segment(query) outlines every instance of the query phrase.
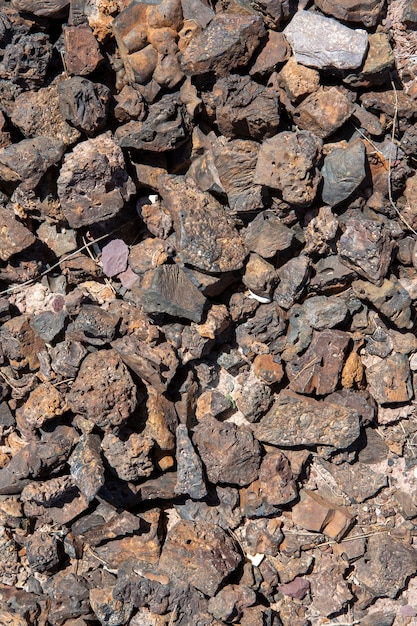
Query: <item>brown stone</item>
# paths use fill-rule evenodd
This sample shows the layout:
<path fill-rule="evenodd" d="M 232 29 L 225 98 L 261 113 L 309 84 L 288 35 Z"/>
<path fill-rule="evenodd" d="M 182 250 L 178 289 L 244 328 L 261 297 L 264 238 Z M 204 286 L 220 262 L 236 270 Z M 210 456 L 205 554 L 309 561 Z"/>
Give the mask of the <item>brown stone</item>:
<path fill-rule="evenodd" d="M 290 49 L 283 33 L 272 30 L 268 30 L 268 39 L 257 56 L 255 62 L 248 72 L 252 76 L 260 75 L 262 76 L 274 70 L 278 64 L 285 62 L 288 58 L 290 54 Z"/>
<path fill-rule="evenodd" d="M 93 72 L 103 60 L 97 41 L 93 34 L 92 30 L 88 24 L 84 23 L 76 26 L 67 26 L 63 28 L 64 42 L 65 49 L 64 54 L 66 71 L 70 74 L 76 76 L 84 76 Z"/>
<path fill-rule="evenodd" d="M 265 456 L 262 461 L 259 474 L 259 479 L 260 489 L 265 501 L 269 504 L 275 506 L 281 506 L 289 503 L 297 498 L 298 492 L 295 480 L 292 471 L 291 466 L 287 458 L 280 450 L 275 451 L 269 451 Z"/>
<path fill-rule="evenodd" d="M 131 247 L 129 254 L 129 258 L 128 262 L 131 269 L 137 274 L 141 274 L 166 262 L 168 258 L 164 241 L 158 238 L 148 238 L 143 241 Z"/>
<path fill-rule="evenodd" d="M 346 565 L 332 554 L 322 554 L 317 556 L 313 575 L 309 577 L 313 606 L 323 614 L 327 616 L 343 611 L 352 599 L 352 594 L 345 578 Z"/>
<path fill-rule="evenodd" d="M 315 0 L 315 5 L 324 13 L 332 16 L 341 21 L 356 22 L 361 22 L 367 27 L 371 27 L 377 24 L 384 5 L 383 0 L 362 0 L 358 2 L 357 0 L 344 0 L 335 2 L 334 0 Z"/>
<path fill-rule="evenodd" d="M 353 281 L 352 286 L 355 295 L 362 300 L 368 301 L 383 315 L 387 317 L 392 321 L 394 325 L 401 329 L 410 329 L 413 325 L 411 318 L 411 300 L 409 294 L 393 276 L 393 280 L 384 280 L 381 286 L 373 285 L 366 281 Z"/>
<path fill-rule="evenodd" d="M 292 518 L 295 523 L 309 531 L 322 532 L 338 542 L 347 532 L 351 526 L 353 521 L 353 517 L 346 507 L 342 507 L 330 502 L 317 493 L 303 489 L 300 494 L 300 501 L 292 509 Z"/>
<path fill-rule="evenodd" d="M 135 481 L 145 477 L 146 478 L 152 474 L 154 468 L 151 456 L 155 441 L 146 434 L 132 432 L 126 431 L 122 431 L 119 436 L 112 433 L 106 433 L 101 443 L 103 454 L 114 473 L 122 480 L 129 481 Z"/>
<path fill-rule="evenodd" d="M 81 436 L 69 460 L 70 471 L 78 487 L 85 497 L 90 501 L 93 499 L 104 483 L 104 467 L 101 459 L 100 448 L 101 441 L 98 435 L 89 434 Z"/>
<path fill-rule="evenodd" d="M 393 67 L 395 62 L 394 55 L 388 36 L 382 32 L 377 32 L 369 35 L 369 47 L 364 64 L 358 73 L 354 73 L 350 74 L 343 79 L 345 83 L 354 87 L 369 87 L 373 85 L 383 84 L 389 74 L 389 70 Z"/>
<path fill-rule="evenodd" d="M 340 128 L 350 117 L 354 111 L 354 107 L 352 103 L 342 91 L 335 87 L 325 88 L 321 88 L 309 96 L 297 107 L 293 113 L 294 120 L 299 128 L 313 133 L 322 139 L 326 138 Z"/>
<path fill-rule="evenodd" d="M 408 402 L 413 398 L 413 388 L 411 378 L 411 373 L 407 356 L 399 353 L 395 353 L 366 369 L 366 377 L 370 387 L 370 392 L 378 403 L 383 406 Z"/>
<path fill-rule="evenodd" d="M 246 264 L 245 272 L 242 278 L 242 281 L 245 286 L 257 295 L 266 298 L 270 298 L 273 289 L 278 281 L 277 273 L 273 265 L 267 262 L 266 260 L 254 253 L 251 253 Z"/>
<path fill-rule="evenodd" d="M 254 366 L 254 372 L 256 376 L 269 385 L 281 382 L 284 375 L 284 368 L 278 356 L 269 354 L 260 354 L 255 357 L 253 364 Z"/>
<path fill-rule="evenodd" d="M 284 251 L 291 247 L 294 240 L 294 232 L 290 229 L 271 211 L 267 210 L 260 213 L 249 224 L 245 232 L 244 241 L 247 249 L 258 254 L 265 259 L 271 258 L 276 254 Z"/>
<path fill-rule="evenodd" d="M 15 254 L 20 253 L 35 242 L 35 238 L 32 232 L 16 219 L 15 218 L 13 211 L 0 206 L 0 258 L 2 261 L 6 261 Z"/>
<path fill-rule="evenodd" d="M 282 88 L 292 104 L 296 105 L 308 95 L 317 91 L 320 84 L 320 77 L 318 71 L 307 67 L 297 63 L 293 56 L 291 57 L 277 75 L 277 83 Z"/>
<path fill-rule="evenodd" d="M 49 421 L 63 414 L 67 409 L 64 399 L 56 387 L 47 382 L 39 384 L 31 393 L 29 397 L 18 413 L 18 421 L 22 431 L 30 432 L 30 431 L 41 427 Z"/>

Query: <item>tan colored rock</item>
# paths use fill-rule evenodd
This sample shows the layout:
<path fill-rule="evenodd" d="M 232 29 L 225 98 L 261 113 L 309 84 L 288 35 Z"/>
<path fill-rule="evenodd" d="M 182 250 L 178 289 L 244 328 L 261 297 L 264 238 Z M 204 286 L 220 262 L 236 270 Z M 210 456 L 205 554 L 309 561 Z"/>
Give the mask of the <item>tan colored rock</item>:
<path fill-rule="evenodd" d="M 272 30 L 268 30 L 268 40 L 262 48 L 249 72 L 250 76 L 263 75 L 274 70 L 278 64 L 285 62 L 290 57 L 290 47 L 283 33 Z"/>
<path fill-rule="evenodd" d="M 31 393 L 25 403 L 19 411 L 19 422 L 22 427 L 27 427 L 29 430 L 39 428 L 47 422 L 64 413 L 68 409 L 62 396 L 56 387 L 48 382 L 45 382 L 38 385 Z"/>
<path fill-rule="evenodd" d="M 284 91 L 287 96 L 294 105 L 298 104 L 303 98 L 312 93 L 316 92 L 320 84 L 320 76 L 318 71 L 300 64 L 292 56 L 277 75 L 278 84 Z"/>
<path fill-rule="evenodd" d="M 334 540 L 339 541 L 347 533 L 353 522 L 354 517 L 347 508 L 334 504 L 321 496 L 316 492 L 305 489 L 300 492 L 300 501 L 292 509 L 292 518 L 295 523 L 305 529 L 316 532 L 322 532 Z"/>
<path fill-rule="evenodd" d="M 277 355 L 267 354 L 260 354 L 255 357 L 253 364 L 254 364 L 254 372 L 257 377 L 267 384 L 273 384 L 281 382 L 284 375 L 284 369 L 281 360 Z"/>
<path fill-rule="evenodd" d="M 314 93 L 309 96 L 299 105 L 293 113 L 294 120 L 298 127 L 303 130 L 307 130 L 324 139 L 335 132 L 350 118 L 354 111 L 354 106 L 350 99 L 341 91 L 335 87 L 326 88 L 322 87 Z"/>
<path fill-rule="evenodd" d="M 69 74 L 74 75 L 84 76 L 93 72 L 103 60 L 97 41 L 89 25 L 85 23 L 74 26 L 65 26 L 63 29 L 65 53 L 64 54 L 66 70 Z"/>

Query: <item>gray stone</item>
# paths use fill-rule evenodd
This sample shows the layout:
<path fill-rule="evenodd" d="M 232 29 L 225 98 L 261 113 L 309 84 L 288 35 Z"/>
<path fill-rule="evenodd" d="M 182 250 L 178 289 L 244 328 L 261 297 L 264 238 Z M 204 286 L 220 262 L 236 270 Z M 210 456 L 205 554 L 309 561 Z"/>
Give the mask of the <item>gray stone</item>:
<path fill-rule="evenodd" d="M 312 67 L 320 69 L 353 69 L 359 67 L 363 62 L 368 45 L 368 34 L 362 29 L 350 29 L 335 20 L 310 11 L 301 10 L 297 12 L 283 32 L 291 44 L 297 62 Z"/>
<path fill-rule="evenodd" d="M 289 260 L 282 268 L 277 271 L 280 282 L 274 293 L 274 300 L 281 307 L 287 310 L 291 308 L 295 302 L 299 299 L 305 288 L 308 282 L 310 273 L 310 262 L 307 256 L 301 255 Z"/>
<path fill-rule="evenodd" d="M 287 227 L 273 211 L 267 210 L 258 214 L 249 224 L 245 232 L 244 239 L 244 243 L 249 251 L 255 252 L 265 259 L 268 259 L 290 248 L 294 240 L 295 235 L 293 231 Z"/>
<path fill-rule="evenodd" d="M 99 435 L 90 434 L 88 435 L 82 435 L 73 452 L 69 460 L 70 472 L 74 479 L 77 486 L 89 502 L 93 499 L 104 483 L 104 467 L 101 458 L 101 452 L 100 448 L 101 442 Z"/>
<path fill-rule="evenodd" d="M 325 157 L 323 167 L 321 171 L 323 178 L 322 198 L 325 203 L 334 206 L 347 199 L 359 186 L 363 181 L 366 175 L 365 167 L 366 157 L 365 147 L 363 142 L 360 140 L 349 144 L 344 148 L 335 148 Z"/>
<path fill-rule="evenodd" d="M 25 139 L 21 141 L 10 145 L 0 150 L 0 180 L 7 183 L 21 184 L 23 190 L 28 190 L 34 189 L 48 169 L 59 162 L 65 150 L 64 144 L 60 140 L 50 137 L 40 136 L 32 139 Z"/>
<path fill-rule="evenodd" d="M 384 6 L 384 0 L 315 0 L 315 4 L 323 13 L 328 14 L 341 21 L 361 22 L 367 27 L 375 26 L 378 22 L 382 10 Z"/>
<path fill-rule="evenodd" d="M 366 375 L 370 388 L 370 392 L 378 403 L 382 406 L 408 402 L 413 398 L 413 390 L 409 360 L 405 354 L 395 353 L 366 369 Z"/>
<path fill-rule="evenodd" d="M 59 83 L 58 88 L 60 112 L 66 121 L 79 130 L 85 132 L 87 136 L 91 136 L 95 135 L 105 127 L 109 108 L 110 90 L 106 85 L 99 83 L 95 83 L 85 78 L 76 76 Z"/>
<path fill-rule="evenodd" d="M 177 482 L 175 488 L 175 493 L 180 494 L 187 494 L 193 499 L 198 500 L 204 498 L 207 494 L 207 490 L 204 481 L 202 463 L 193 446 L 189 437 L 186 425 L 181 424 L 177 426 L 176 435 L 176 449 L 177 471 Z"/>
<path fill-rule="evenodd" d="M 346 303 L 342 298 L 334 296 L 316 296 L 307 299 L 304 303 L 303 306 L 307 320 L 311 327 L 317 330 L 321 330 L 333 328 L 347 319 L 348 313 L 348 308 Z"/>
<path fill-rule="evenodd" d="M 396 279 L 390 280 L 385 279 L 380 287 L 365 281 L 354 281 L 352 284 L 353 292 L 359 299 L 367 301 L 383 315 L 387 317 L 400 329 L 411 329 L 413 326 L 412 316 L 411 299 L 408 293 L 400 284 Z"/>

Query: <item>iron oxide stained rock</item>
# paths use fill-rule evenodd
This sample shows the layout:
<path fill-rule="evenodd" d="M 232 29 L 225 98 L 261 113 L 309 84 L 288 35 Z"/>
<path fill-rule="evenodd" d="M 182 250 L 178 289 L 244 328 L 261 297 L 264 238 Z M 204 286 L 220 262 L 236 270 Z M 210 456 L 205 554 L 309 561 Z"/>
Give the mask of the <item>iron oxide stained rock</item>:
<path fill-rule="evenodd" d="M 214 483 L 230 483 L 241 486 L 247 485 L 257 479 L 259 474 L 260 458 L 261 451 L 259 443 L 255 440 L 250 430 L 229 422 L 220 422 L 211 417 L 199 423 L 194 429 L 193 441 L 203 462 L 209 480 Z"/>
<path fill-rule="evenodd" d="M 63 28 L 63 32 L 65 63 L 67 72 L 71 75 L 80 76 L 84 76 L 94 72 L 103 60 L 103 57 L 100 51 L 98 43 L 90 27 L 86 22 L 78 25 L 68 25 Z"/>
<path fill-rule="evenodd" d="M 268 74 L 276 69 L 277 65 L 285 62 L 290 57 L 290 51 L 288 43 L 283 33 L 272 30 L 268 30 L 268 40 L 263 46 L 256 58 L 254 63 L 248 72 L 252 76 L 263 75 Z"/>
<path fill-rule="evenodd" d="M 291 259 L 277 271 L 280 282 L 274 293 L 274 300 L 282 309 L 289 310 L 301 296 L 309 280 L 311 269 L 309 258 L 305 255 L 300 255 Z"/>
<path fill-rule="evenodd" d="M 90 501 L 94 498 L 104 483 L 104 467 L 102 462 L 100 449 L 101 441 L 99 436 L 94 434 L 82 435 L 70 457 L 69 462 L 70 472 L 81 492 Z"/>
<path fill-rule="evenodd" d="M 96 305 L 83 304 L 75 320 L 68 325 L 66 332 L 66 340 L 77 341 L 93 345 L 100 346 L 109 343 L 113 340 L 119 320 L 117 316 L 113 315 L 107 311 Z"/>
<path fill-rule="evenodd" d="M 304 489 L 300 493 L 300 499 L 292 509 L 292 518 L 294 523 L 310 531 L 317 532 L 322 532 L 338 542 L 344 536 L 351 526 L 353 521 L 353 516 L 346 507 L 338 506 L 322 496 L 317 492 Z"/>
<path fill-rule="evenodd" d="M 131 120 L 143 120 L 146 115 L 146 106 L 140 93 L 132 87 L 127 84 L 114 98 L 116 102 L 114 109 L 114 115 L 119 122 L 127 122 Z"/>
<path fill-rule="evenodd" d="M 366 158 L 366 153 L 364 143 L 360 140 L 349 144 L 345 147 L 337 148 L 333 149 L 325 158 L 321 172 L 323 177 L 322 199 L 327 204 L 333 207 L 347 199 L 361 184 L 365 178 L 366 174 L 365 168 Z"/>
<path fill-rule="evenodd" d="M 236 328 L 236 339 L 239 346 L 245 355 L 252 359 L 255 354 L 277 353 L 282 343 L 282 335 L 284 334 L 286 325 L 283 313 L 275 303 L 263 304 L 257 308 L 255 315 L 240 325 Z M 266 390 L 266 386 L 263 386 L 264 390 L 263 397 L 270 394 Z M 257 397 L 258 393 L 254 393 L 253 400 Z"/>
<path fill-rule="evenodd" d="M 289 503 L 295 500 L 298 496 L 298 491 L 294 475 L 293 474 L 290 463 L 286 456 L 280 450 L 268 451 L 262 461 L 259 474 L 259 482 L 260 490 L 263 495 L 263 499 L 269 504 L 275 506 L 281 506 Z M 260 549 L 256 552 L 262 552 Z"/>
<path fill-rule="evenodd" d="M 67 409 L 65 403 L 61 394 L 55 386 L 48 382 L 44 382 L 39 384 L 30 394 L 23 406 L 17 411 L 18 423 L 27 433 L 42 426 L 49 421 L 63 414 Z"/>
<path fill-rule="evenodd" d="M 366 377 L 370 387 L 370 392 L 380 406 L 405 403 L 410 401 L 413 397 L 413 387 L 411 377 L 411 372 L 407 355 L 396 353 L 393 354 L 370 367 L 366 371 Z"/>
<path fill-rule="evenodd" d="M 280 88 L 284 90 L 286 96 L 288 97 L 292 104 L 296 105 L 308 95 L 317 91 L 320 85 L 320 76 L 318 71 L 300 64 L 292 56 L 277 75 L 277 81 Z"/>
<path fill-rule="evenodd" d="M 384 474 L 373 471 L 368 464 L 357 462 L 351 465 L 347 463 L 337 465 L 320 459 L 320 464 L 328 471 L 329 471 L 335 480 L 339 488 L 348 496 L 352 503 L 359 503 L 364 501 L 373 496 L 388 484 L 388 479 Z"/>
<path fill-rule="evenodd" d="M 133 606 L 131 602 L 125 601 L 121 602 L 113 597 L 113 587 L 98 587 L 90 589 L 89 596 L 90 604 L 95 616 L 101 624 L 106 624 L 109 626 L 118 626 L 129 623 L 129 619 L 133 611 Z"/>
<path fill-rule="evenodd" d="M 5 46 L 2 60 L 0 63 L 0 78 L 22 84 L 28 89 L 38 86 L 44 82 L 52 55 L 52 45 L 47 34 L 38 32 L 29 34 L 17 34 L 13 37 L 12 41 Z"/>
<path fill-rule="evenodd" d="M 383 0 L 353 0 L 344 0 L 340 1 L 330 0 L 315 0 L 315 5 L 324 13 L 344 22 L 361 22 L 367 27 L 371 27 L 377 24 L 384 5 Z"/>
<path fill-rule="evenodd" d="M 61 476 L 45 481 L 34 481 L 24 487 L 21 496 L 21 500 L 24 505 L 24 511 L 26 516 L 39 518 L 40 520 L 48 523 L 52 522 L 58 524 L 66 524 L 86 511 L 89 505 L 88 500 L 80 493 L 71 476 Z"/>
<path fill-rule="evenodd" d="M 284 224 L 273 211 L 267 210 L 258 214 L 249 224 L 245 232 L 244 239 L 245 246 L 249 251 L 257 253 L 263 258 L 268 259 L 290 248 L 294 240 L 294 232 Z"/>
<path fill-rule="evenodd" d="M 284 131 L 264 141 L 259 151 L 254 180 L 257 183 L 281 191 L 283 200 L 288 203 L 303 207 L 307 207 L 313 202 L 317 192 L 318 185 L 321 180 L 321 175 L 317 167 L 321 152 L 322 141 L 310 132 L 305 131 Z"/>
<path fill-rule="evenodd" d="M 203 521 L 197 523 L 181 521 L 168 531 L 159 562 L 161 570 L 169 576 L 173 576 L 189 584 L 210 597 L 214 595 L 242 562 L 242 556 L 234 540 L 223 530 L 219 526 Z"/>
<path fill-rule="evenodd" d="M 63 117 L 66 121 L 79 130 L 84 132 L 88 137 L 93 136 L 103 130 L 106 124 L 109 107 L 110 91 L 108 87 L 100 83 L 94 83 L 85 78 L 76 76 L 59 83 L 58 88 L 60 110 Z"/>
<path fill-rule="evenodd" d="M 217 619 L 228 622 L 233 621 L 242 617 L 245 608 L 256 604 L 257 597 L 254 590 L 244 585 L 227 585 L 214 596 L 209 599 L 208 606 L 208 612 Z"/>
<path fill-rule="evenodd" d="M 336 217 L 334 216 L 330 207 L 326 206 L 319 208 L 317 215 L 310 220 L 305 228 L 304 233 L 306 244 L 304 252 L 308 254 L 317 254 L 324 255 L 332 252 L 335 245 L 335 241 L 339 227 L 339 223 Z"/>
<path fill-rule="evenodd" d="M 201 33 L 193 38 L 184 52 L 181 61 L 181 68 L 186 76 L 193 76 L 213 72 L 220 77 L 228 75 L 233 69 L 244 66 L 248 63 L 259 44 L 260 40 L 265 34 L 262 17 L 253 15 L 219 13 L 215 17 Z"/>
<path fill-rule="evenodd" d="M 112 139 L 110 133 L 104 133 L 97 137 L 78 144 L 71 153 L 67 154 L 62 165 L 57 185 L 58 193 L 64 215 L 72 228 L 78 228 L 111 218 L 123 207 L 125 203 L 136 191 L 134 183 L 126 172 L 123 154 L 120 148 Z"/>
<path fill-rule="evenodd" d="M 255 357 L 253 364 L 254 366 L 254 375 L 262 381 L 269 385 L 281 382 L 284 375 L 284 369 L 279 356 L 270 354 L 260 354 Z"/>
<path fill-rule="evenodd" d="M 69 0 L 42 0 L 38 1 L 28 0 L 13 0 L 12 4 L 18 11 L 31 13 L 39 17 L 58 18 L 65 16 L 70 3 Z"/>
<path fill-rule="evenodd" d="M 270 298 L 272 290 L 276 285 L 278 281 L 276 271 L 273 265 L 269 263 L 264 259 L 255 253 L 251 253 L 246 264 L 245 272 L 242 278 L 242 281 L 245 286 L 257 295 L 271 299 Z"/>
<path fill-rule="evenodd" d="M 135 481 L 140 479 L 149 477 L 152 473 L 154 469 L 151 456 L 154 445 L 153 439 L 146 434 L 142 433 L 128 432 L 122 431 L 121 436 L 110 433 L 105 434 L 101 444 L 104 455 L 113 472 L 122 480 L 127 481 Z"/>
<path fill-rule="evenodd" d="M 182 262 L 207 272 L 215 273 L 236 270 L 241 268 L 247 252 L 233 223 L 229 218 L 225 210 L 215 198 L 207 193 L 200 191 L 192 181 L 181 176 L 168 176 L 161 179 L 160 192 L 163 200 L 173 219 L 176 238 L 176 245 L 179 257 Z"/>
<path fill-rule="evenodd" d="M 313 296 L 305 301 L 303 306 L 307 320 L 311 327 L 319 331 L 332 328 L 346 321 L 349 315 L 348 307 L 346 301 L 339 297 L 325 296 Z"/>
<path fill-rule="evenodd" d="M 31 569 L 36 572 L 46 572 L 54 569 L 59 563 L 61 559 L 59 553 L 58 542 L 55 535 L 40 531 L 36 531 L 24 539 L 24 546 L 26 550 L 26 555 Z"/>
<path fill-rule="evenodd" d="M 176 449 L 177 471 L 177 483 L 175 487 L 175 493 L 180 494 L 188 494 L 192 499 L 199 500 L 203 498 L 207 495 L 207 491 L 204 480 L 202 463 L 193 446 L 188 434 L 188 430 L 185 424 L 179 424 L 176 431 Z"/>
<path fill-rule="evenodd" d="M 292 113 L 293 118 L 295 122 L 300 129 L 306 130 L 323 139 L 329 136 L 339 129 L 351 116 L 354 111 L 354 105 L 348 97 L 336 87 L 326 88 L 322 87 L 302 101 Z"/>
<path fill-rule="evenodd" d="M 285 29 L 284 34 L 292 47 L 296 61 L 309 67 L 320 69 L 337 69 L 341 70 L 354 69 L 360 66 L 364 60 L 368 45 L 368 36 L 365 30 L 357 29 L 350 29 L 335 20 L 310 11 L 301 10 L 297 12 Z"/>
<path fill-rule="evenodd" d="M 382 224 L 373 220 L 350 218 L 346 224 L 346 228 L 337 245 L 338 253 L 340 258 L 343 263 L 368 280 L 377 285 L 381 286 L 384 278 L 387 275 L 392 257 L 393 245 L 386 230 Z"/>
<path fill-rule="evenodd" d="M 275 90 L 255 82 L 248 76 L 231 75 L 218 80 L 213 87 L 213 98 L 216 109 L 216 120 L 218 128 L 221 134 L 227 137 L 246 137 L 261 141 L 276 134 L 280 123 L 278 95 Z"/>
<path fill-rule="evenodd" d="M 370 537 L 367 542 L 367 550 L 365 556 L 356 562 L 354 572 L 360 586 L 371 592 L 375 597 L 384 597 L 395 598 L 400 591 L 405 587 L 408 577 L 415 574 L 417 558 L 415 550 L 408 547 L 388 534 L 381 534 Z"/>
<path fill-rule="evenodd" d="M 243 373 L 239 378 L 240 387 L 235 391 L 234 396 L 237 406 L 248 422 L 256 422 L 268 410 L 271 405 L 272 399 L 272 394 L 268 385 L 255 379 L 250 374 L 246 377 Z M 258 355 L 262 357 L 267 355 Z"/>
<path fill-rule="evenodd" d="M 104 429 L 122 424 L 131 414 L 136 407 L 137 402 L 136 393 L 136 387 L 126 367 L 118 355 L 114 350 L 101 350 L 88 354 L 82 363 L 77 377 L 66 398 L 68 405 L 73 412 L 86 416 L 89 420 L 100 428 Z"/>
<path fill-rule="evenodd" d="M 36 240 L 36 239 L 32 232 L 16 219 L 12 210 L 0 206 L 0 259 L 3 261 L 8 261 L 13 255 L 21 252 L 33 244 Z"/>
<path fill-rule="evenodd" d="M 46 137 L 41 136 L 29 139 L 25 139 L 17 143 L 12 144 L 0 150 L 0 179 L 2 182 L 20 184 L 23 190 L 30 190 L 35 188 L 43 176 L 51 166 L 56 164 L 60 161 L 65 150 L 65 146 L 61 141 L 51 137 Z"/>
<path fill-rule="evenodd" d="M 281 392 L 269 412 L 257 424 L 251 425 L 256 439 L 280 447 L 309 446 L 322 445 L 344 450 L 359 437 L 360 431 L 359 415 L 356 410 L 340 406 L 328 401 L 318 401 L 312 398 L 301 397 L 287 392 Z"/>
<path fill-rule="evenodd" d="M 290 381 L 290 389 L 296 392 L 306 394 L 326 395 L 333 392 L 338 386 L 350 338 L 349 334 L 342 331 L 325 329 L 320 332 L 313 332 L 313 336 L 310 346 L 301 356 L 287 363 L 286 368 L 287 375 Z"/>
<path fill-rule="evenodd" d="M 354 294 L 360 299 L 370 303 L 373 307 L 383 315 L 387 317 L 400 329 L 409 329 L 413 327 L 411 303 L 411 299 L 408 293 L 396 279 L 390 280 L 384 279 L 381 286 L 373 285 L 366 281 L 353 281 L 352 286 Z"/>

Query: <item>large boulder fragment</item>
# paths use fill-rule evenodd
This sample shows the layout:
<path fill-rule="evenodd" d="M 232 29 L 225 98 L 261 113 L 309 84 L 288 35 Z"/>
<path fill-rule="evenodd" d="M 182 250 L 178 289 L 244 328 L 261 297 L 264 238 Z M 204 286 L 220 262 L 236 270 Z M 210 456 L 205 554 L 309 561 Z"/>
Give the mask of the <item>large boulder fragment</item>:
<path fill-rule="evenodd" d="M 4 207 L 0 207 L 0 258 L 2 261 L 6 261 L 15 254 L 21 252 L 30 246 L 35 242 L 35 237 L 32 232 L 16 219 L 15 220 L 14 212 Z"/>
<path fill-rule="evenodd" d="M 111 218 L 123 207 L 125 203 L 135 191 L 135 185 L 126 172 L 123 154 L 120 148 L 113 140 L 110 133 L 105 133 L 97 137 L 78 144 L 71 153 L 66 156 L 58 179 L 58 194 L 64 214 L 72 228 L 78 228 Z"/>
<path fill-rule="evenodd" d="M 188 583 L 209 596 L 213 596 L 221 586 L 237 568 L 242 561 L 242 557 L 234 540 L 219 527 L 208 522 L 201 521 L 197 523 L 182 521 L 169 530 L 162 551 L 159 564 L 161 569 L 169 575 L 174 576 Z"/>
<path fill-rule="evenodd" d="M 297 62 L 318 69 L 353 69 L 359 67 L 363 62 L 368 46 L 368 35 L 364 30 L 347 28 L 335 20 L 310 11 L 301 10 L 297 12 L 283 32 L 291 45 Z"/>
<path fill-rule="evenodd" d="M 193 38 L 183 54 L 181 61 L 181 68 L 187 76 L 198 75 L 213 72 L 219 77 L 228 75 L 234 69 L 246 65 L 252 56 L 265 32 L 262 17 L 255 15 L 250 15 L 219 13 L 200 34 Z"/>
<path fill-rule="evenodd" d="M 318 401 L 311 398 L 302 397 L 286 392 L 281 392 L 269 412 L 261 419 L 259 423 L 252 426 L 255 437 L 261 441 L 280 447 L 307 446 L 323 445 L 343 450 L 356 440 L 360 433 L 360 426 L 358 413 L 354 410 L 340 406 L 328 401 Z"/>
<path fill-rule="evenodd" d="M 162 179 L 160 187 L 160 192 L 165 204 L 173 219 L 176 236 L 178 254 L 182 262 L 207 272 L 224 272 L 241 268 L 246 254 L 241 238 L 225 210 L 210 194 L 200 191 L 192 181 L 179 176 L 169 176 Z"/>
<path fill-rule="evenodd" d="M 327 205 L 334 206 L 347 199 L 361 184 L 365 178 L 366 174 L 365 166 L 366 160 L 366 153 L 364 144 L 361 140 L 356 142 L 350 143 L 345 147 L 335 148 L 325 157 L 321 172 L 323 177 L 322 199 Z"/>
<path fill-rule="evenodd" d="M 291 204 L 304 207 L 310 205 L 314 200 L 321 175 L 317 167 L 321 152 L 322 143 L 320 139 L 308 131 L 283 131 L 262 143 L 258 156 L 254 179 L 256 183 L 281 191 L 283 200 Z"/>
<path fill-rule="evenodd" d="M 376 25 L 379 19 L 382 10 L 384 6 L 384 0 L 325 0 L 315 0 L 315 5 L 324 13 L 332 16 L 341 21 L 356 22 L 361 22 L 367 27 L 372 27 Z"/>
<path fill-rule="evenodd" d="M 0 181 L 6 183 L 21 184 L 22 189 L 27 190 L 34 189 L 48 169 L 59 162 L 64 154 L 65 148 L 64 144 L 59 140 L 52 137 L 39 136 L 32 139 L 25 139 L 17 143 L 12 144 L 0 150 Z"/>

